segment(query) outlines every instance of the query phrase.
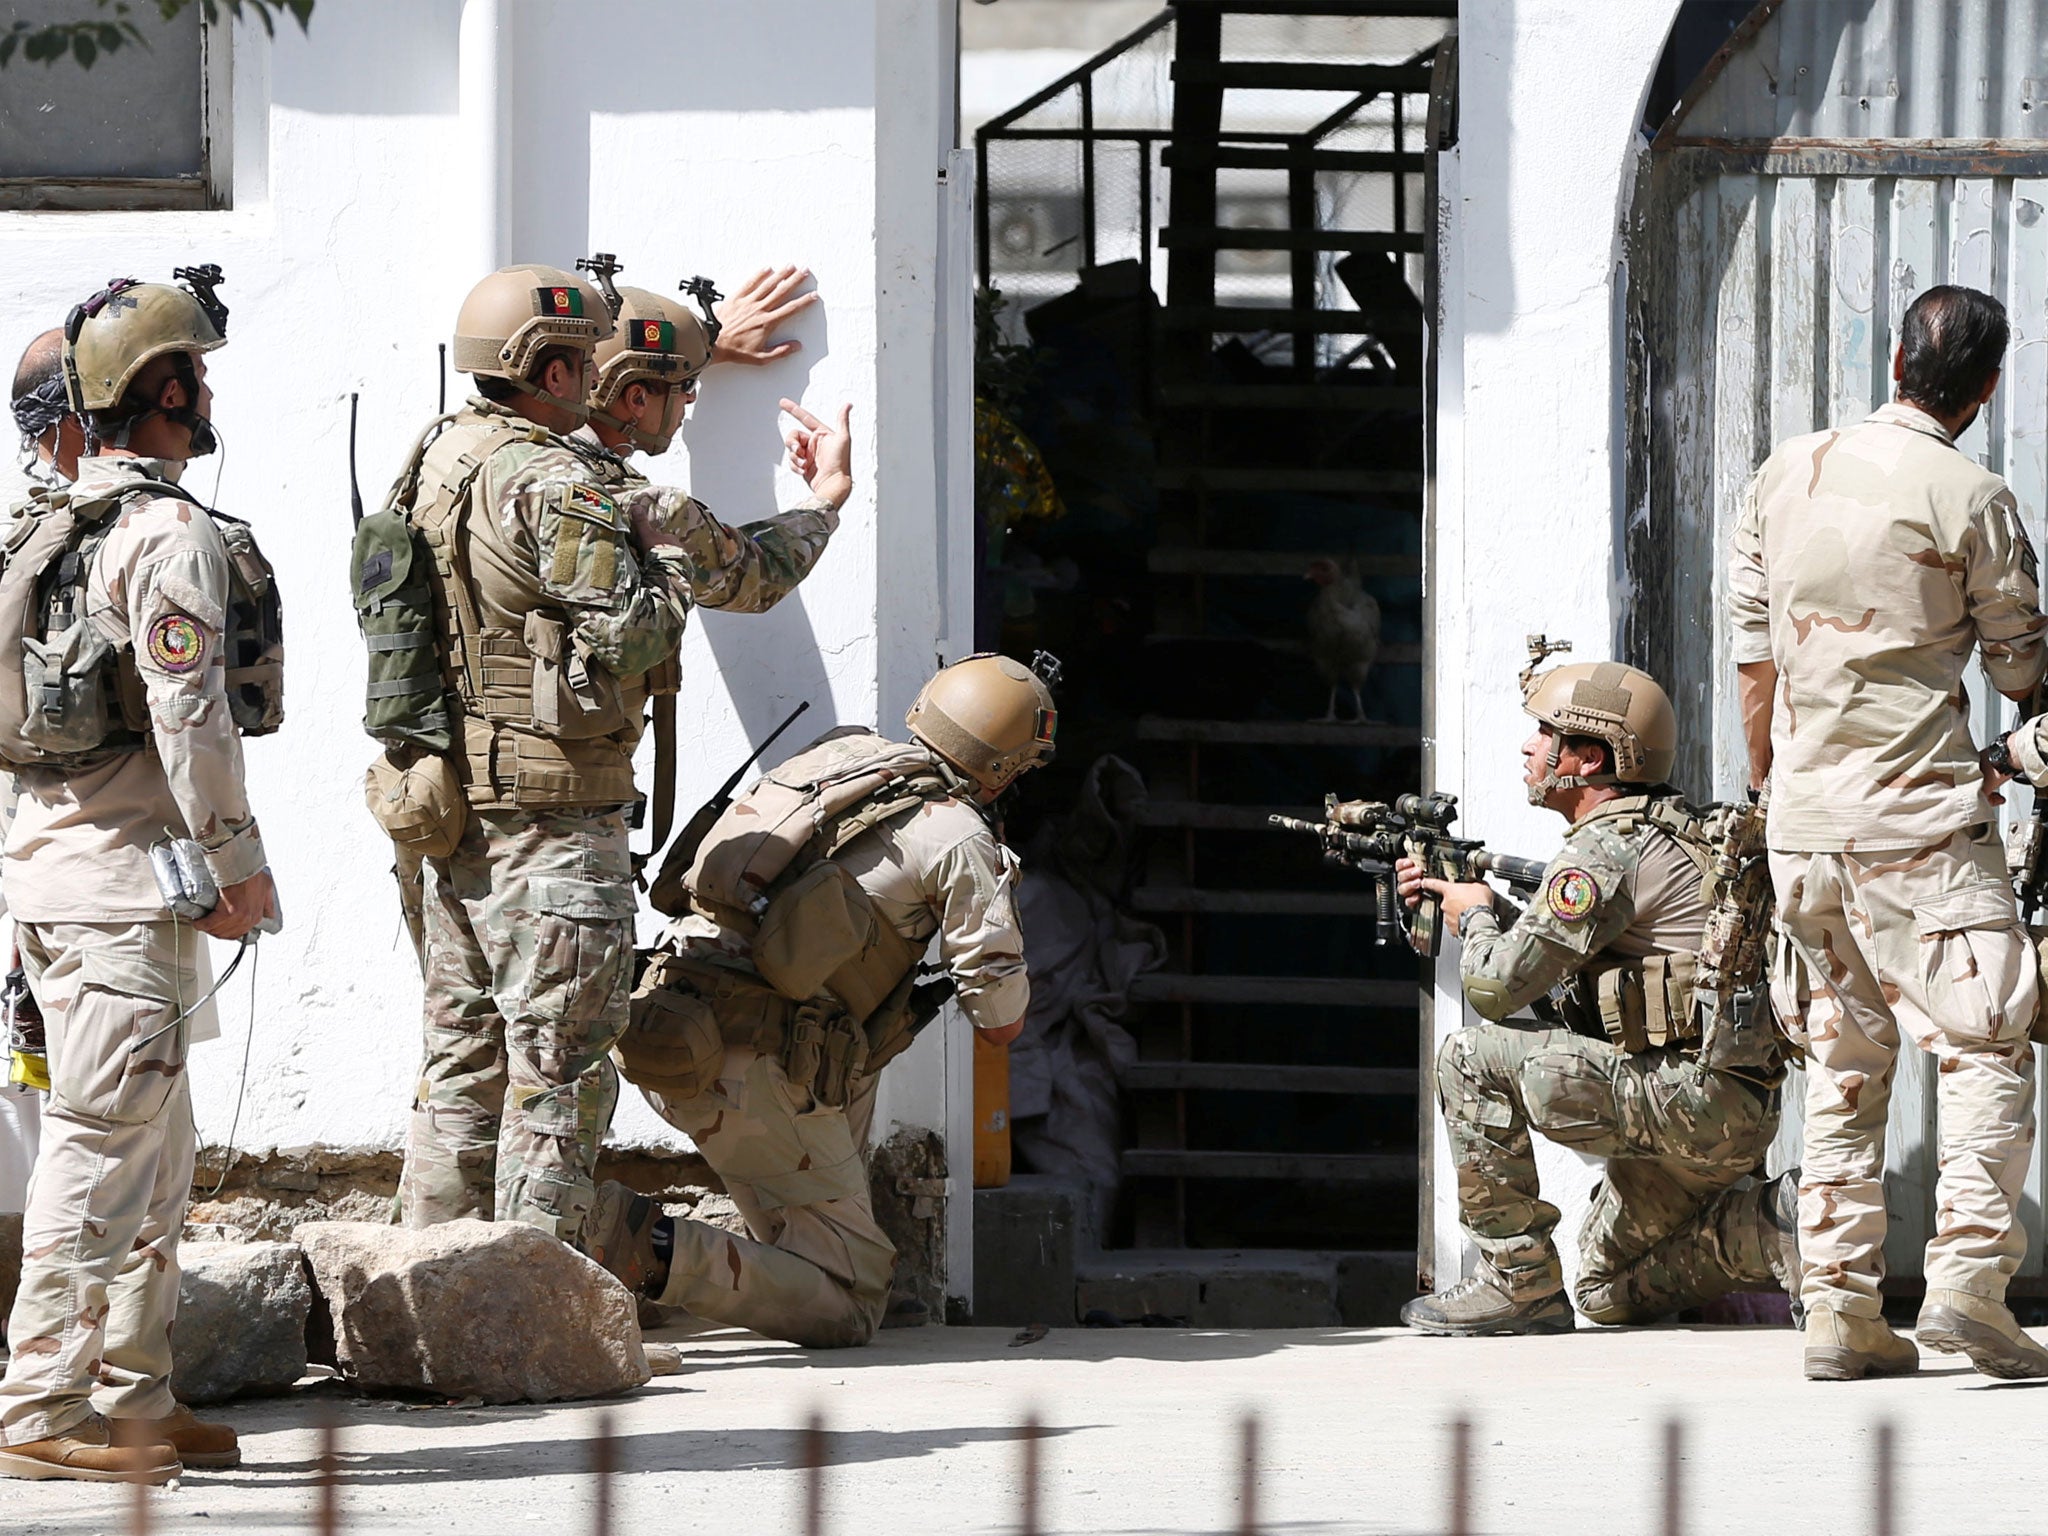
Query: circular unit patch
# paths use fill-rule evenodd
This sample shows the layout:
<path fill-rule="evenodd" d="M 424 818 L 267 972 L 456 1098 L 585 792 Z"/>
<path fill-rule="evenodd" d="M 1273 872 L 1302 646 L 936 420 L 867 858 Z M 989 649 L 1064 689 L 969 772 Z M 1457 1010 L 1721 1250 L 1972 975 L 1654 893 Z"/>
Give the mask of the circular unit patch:
<path fill-rule="evenodd" d="M 205 656 L 205 639 L 198 623 L 186 615 L 173 613 L 160 618 L 149 628 L 147 647 L 151 661 L 162 671 L 175 674 L 188 672 L 199 666 Z"/>
<path fill-rule="evenodd" d="M 1580 868 L 1573 867 L 1559 870 L 1546 885 L 1545 898 L 1551 911 L 1562 921 L 1569 923 L 1580 922 L 1591 916 L 1598 902 L 1598 886 L 1591 874 Z"/>

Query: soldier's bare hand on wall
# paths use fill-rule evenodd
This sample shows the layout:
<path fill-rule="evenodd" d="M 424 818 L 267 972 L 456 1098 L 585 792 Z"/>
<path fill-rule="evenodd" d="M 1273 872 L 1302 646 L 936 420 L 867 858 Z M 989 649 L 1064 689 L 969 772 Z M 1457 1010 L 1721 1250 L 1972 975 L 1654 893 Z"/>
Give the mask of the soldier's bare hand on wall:
<path fill-rule="evenodd" d="M 762 269 L 747 280 L 734 294 L 715 307 L 721 330 L 710 357 L 710 364 L 730 363 L 762 367 L 801 349 L 798 340 L 777 341 L 774 332 L 820 299 L 817 290 L 799 294 L 795 291 L 812 278 L 809 270 L 787 265 L 779 269 Z"/>
<path fill-rule="evenodd" d="M 1403 903 L 1410 908 L 1418 907 L 1426 894 L 1438 898 L 1444 922 L 1455 932 L 1462 914 L 1476 907 L 1492 907 L 1493 895 L 1491 888 L 1483 883 L 1454 883 L 1427 876 L 1415 861 L 1404 857 L 1395 862 L 1397 889 Z"/>
<path fill-rule="evenodd" d="M 780 408 L 796 419 L 798 426 L 784 434 L 791 468 L 806 482 L 815 497 L 837 510 L 852 493 L 852 445 L 850 432 L 851 404 L 841 406 L 837 423 L 829 426 L 794 401 L 783 398 Z"/>

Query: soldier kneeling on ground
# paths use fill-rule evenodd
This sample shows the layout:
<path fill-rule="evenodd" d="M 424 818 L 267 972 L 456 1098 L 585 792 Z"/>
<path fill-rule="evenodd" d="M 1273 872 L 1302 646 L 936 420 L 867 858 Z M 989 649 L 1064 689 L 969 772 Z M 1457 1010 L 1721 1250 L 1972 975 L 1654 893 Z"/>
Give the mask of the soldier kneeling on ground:
<path fill-rule="evenodd" d="M 1636 668 L 1604 663 L 1560 666 L 1527 682 L 1524 708 L 1539 724 L 1524 748 L 1529 799 L 1566 817 L 1572 827 L 1531 908 L 1518 914 L 1488 886 L 1431 880 L 1409 859 L 1396 866 L 1400 892 L 1410 907 L 1433 894 L 1462 942 L 1465 997 L 1487 1021 L 1452 1033 L 1436 1057 L 1437 1090 L 1457 1172 L 1461 1226 L 1481 1253 L 1473 1276 L 1403 1307 L 1403 1322 L 1429 1334 L 1484 1335 L 1566 1331 L 1575 1325 L 1552 1235 L 1560 1212 L 1540 1197 L 1530 1131 L 1608 1161 L 1581 1233 L 1577 1307 L 1596 1323 L 1645 1323 L 1736 1290 L 1796 1284 L 1796 1172 L 1752 1182 L 1778 1126 L 1783 1057 L 1769 1025 L 1719 1046 L 1705 1066 L 1691 978 L 1709 914 L 1702 887 L 1713 850 L 1702 816 L 1665 783 L 1675 761 L 1675 714 L 1661 686 Z M 1533 1004 L 1542 1018 L 1500 1022 Z"/>
<path fill-rule="evenodd" d="M 1019 776 L 1052 757 L 1055 714 L 1046 680 L 1010 658 L 985 654 L 943 669 L 927 684 L 906 718 L 913 743 L 896 743 L 859 728 L 835 730 L 764 776 L 712 825 L 687 869 L 683 907 L 656 882 L 655 904 L 684 912 L 647 964 L 619 1052 L 623 1071 L 667 1121 L 691 1136 L 744 1217 L 747 1236 L 664 1214 L 652 1201 L 614 1182 L 600 1187 L 585 1250 L 640 1295 L 712 1320 L 812 1347 L 854 1346 L 871 1340 L 888 1304 L 895 1252 L 872 1213 L 866 1148 L 879 1074 L 951 995 L 982 1034 L 1005 1044 L 1021 1030 L 1030 992 L 1013 894 L 1018 863 L 997 837 L 993 803 Z M 937 964 L 919 964 L 936 936 Z"/>

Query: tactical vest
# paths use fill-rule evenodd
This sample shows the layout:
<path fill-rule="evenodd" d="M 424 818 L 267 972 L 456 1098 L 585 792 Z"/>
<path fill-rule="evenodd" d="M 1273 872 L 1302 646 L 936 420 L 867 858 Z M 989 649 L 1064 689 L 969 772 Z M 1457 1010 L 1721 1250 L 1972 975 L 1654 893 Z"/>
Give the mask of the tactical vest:
<path fill-rule="evenodd" d="M 228 555 L 229 592 L 222 639 L 223 678 L 232 722 L 244 736 L 274 733 L 283 720 L 283 649 L 281 603 L 273 572 L 246 523 L 213 510 L 169 482 L 141 479 L 118 482 L 81 497 L 68 486 L 38 487 L 21 506 L 0 550 L 0 764 L 78 772 L 146 748 L 151 740 L 145 688 L 130 642 L 111 643 L 87 618 L 87 589 L 93 565 L 124 504 L 134 497 L 173 497 L 201 508 L 212 519 Z"/>
<path fill-rule="evenodd" d="M 707 833 L 686 879 L 691 907 L 750 938 L 752 967 L 781 995 L 799 1002 L 830 996 L 858 1023 L 865 1022 L 911 979 L 922 952 L 891 925 L 835 857 L 858 838 L 953 792 L 953 786 L 924 747 L 895 743 L 862 731 L 830 736 L 768 773 L 732 803 Z"/>
<path fill-rule="evenodd" d="M 494 509 L 476 505 L 478 482 L 492 456 L 518 443 L 562 442 L 542 427 L 513 418 L 459 412 L 422 438 L 386 503 L 386 510 L 401 514 L 417 535 L 432 596 L 435 654 L 442 691 L 459 706 L 448 749 L 470 803 L 485 808 L 624 805 L 636 800 L 632 761 L 649 696 L 677 691 L 679 679 L 674 662 L 641 677 L 620 679 L 575 654 L 569 611 L 520 588 L 502 572 L 531 564 L 531 558 L 510 547 Z M 475 556 L 481 548 L 498 556 L 479 569 Z"/>
<path fill-rule="evenodd" d="M 1562 986 L 1556 1005 L 1567 1024 L 1579 1032 L 1604 1036 L 1631 1054 L 1670 1045 L 1680 1045 L 1707 1067 L 1773 1084 L 1782 1073 L 1783 1045 L 1771 1021 L 1768 1003 L 1759 998 L 1739 1022 L 1721 1019 L 1702 1006 L 1696 991 L 1699 954 L 1689 950 L 1627 959 L 1599 956 Z M 1613 822 L 1618 833 L 1629 837 L 1646 824 L 1670 834 L 1700 872 L 1703 897 L 1710 899 L 1715 857 L 1728 827 L 1730 807 L 1715 805 L 1700 811 L 1677 795 L 1627 797 L 1603 804 L 1583 822 Z"/>
<path fill-rule="evenodd" d="M 1698 1040 L 1700 1029 L 1694 1002 L 1695 950 L 1629 958 L 1600 954 L 1562 985 L 1556 1005 L 1570 1027 L 1584 1034 L 1602 1035 L 1629 1053 Z M 1647 824 L 1672 836 L 1706 880 L 1711 870 L 1714 845 L 1706 820 L 1681 797 L 1636 795 L 1606 802 L 1578 824 L 1611 823 L 1618 834 L 1630 838 Z"/>

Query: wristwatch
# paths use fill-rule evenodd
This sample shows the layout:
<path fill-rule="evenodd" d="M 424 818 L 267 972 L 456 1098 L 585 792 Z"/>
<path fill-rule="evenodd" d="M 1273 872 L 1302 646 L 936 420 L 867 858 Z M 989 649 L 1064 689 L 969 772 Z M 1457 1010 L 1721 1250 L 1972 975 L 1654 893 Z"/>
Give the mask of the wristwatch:
<path fill-rule="evenodd" d="M 2007 736 L 1999 735 L 1981 754 L 1982 763 L 2006 777 L 2020 777 L 2020 770 L 2009 749 Z"/>

